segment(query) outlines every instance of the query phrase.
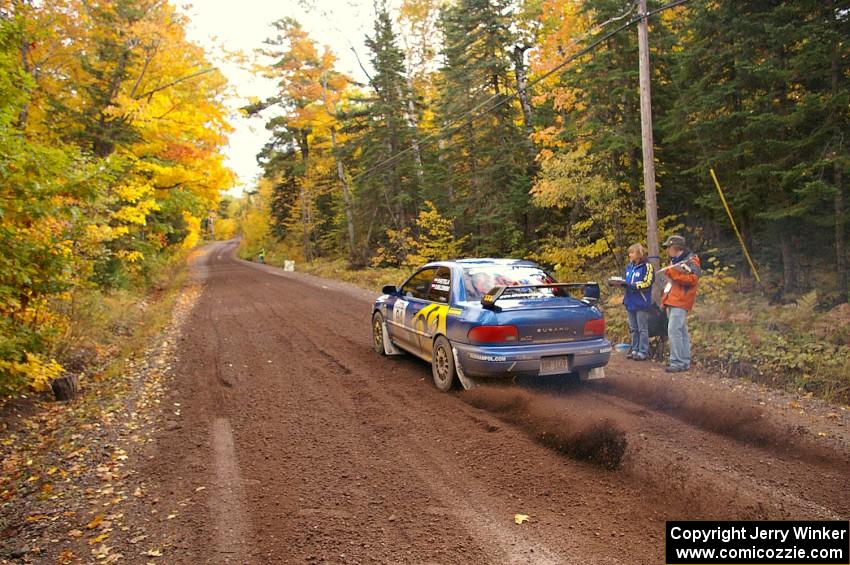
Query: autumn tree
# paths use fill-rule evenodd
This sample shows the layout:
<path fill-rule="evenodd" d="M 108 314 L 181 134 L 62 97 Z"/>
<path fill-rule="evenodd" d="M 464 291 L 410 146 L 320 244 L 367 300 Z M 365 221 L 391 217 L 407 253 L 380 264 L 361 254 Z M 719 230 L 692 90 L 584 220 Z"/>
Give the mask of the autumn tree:
<path fill-rule="evenodd" d="M 47 377 L 62 369 L 46 357 L 57 350 L 55 337 L 67 326 L 66 306 L 78 292 L 133 284 L 144 285 L 164 257 L 199 242 L 200 218 L 216 207 L 221 190 L 233 183 L 220 152 L 228 129 L 220 99 L 226 82 L 209 64 L 202 49 L 188 42 L 184 33 L 185 22 L 169 3 L 66 0 L 42 3 L 21 0 L 0 4 L 0 88 L 4 102 L 0 124 L 0 172 L 3 176 L 0 202 L 1 272 L 0 283 L 0 389 L 36 379 L 43 386 Z"/>
<path fill-rule="evenodd" d="M 364 174 L 358 188 L 366 207 L 380 207 L 390 226 L 398 230 L 412 225 L 418 210 L 422 178 L 420 172 L 421 160 L 417 161 L 417 149 L 412 145 L 417 133 L 413 127 L 408 102 L 412 95 L 408 87 L 403 51 L 399 48 L 388 11 L 384 7 L 379 10 L 375 24 L 374 35 L 365 41 L 370 51 L 374 74 L 370 77 L 371 95 L 364 102 L 363 116 L 367 125 L 355 141 L 359 147 L 359 163 Z"/>
<path fill-rule="evenodd" d="M 511 12 L 507 1 L 462 0 L 442 11 L 441 26 L 444 36 L 441 88 L 438 110 L 438 123 L 442 130 L 441 159 L 441 184 L 445 191 L 443 204 L 447 204 L 456 222 L 458 233 L 471 235 L 470 241 L 477 254 L 502 254 L 523 249 L 534 233 L 528 213 L 530 179 L 528 174 L 526 142 L 522 130 L 517 124 L 522 115 L 511 95 L 515 82 L 511 74 L 511 50 L 516 41 L 511 31 Z"/>
<path fill-rule="evenodd" d="M 280 114 L 267 121 L 267 127 L 272 133 L 272 139 L 261 155 L 266 177 L 276 179 L 275 197 L 277 218 L 298 218 L 304 258 L 310 261 L 320 249 L 320 243 L 335 225 L 328 213 L 336 207 L 335 200 L 349 195 L 344 173 L 339 176 L 333 147 L 336 143 L 336 105 L 350 79 L 334 69 L 335 56 L 326 46 L 322 51 L 296 21 L 288 17 L 273 23 L 278 35 L 265 41 L 267 47 L 260 52 L 270 62 L 265 68 L 266 75 L 278 81 L 279 90 L 277 96 L 250 106 L 248 111 L 255 113 L 274 107 Z M 288 233 L 292 230 L 278 227 L 278 233 Z M 287 196 L 294 188 L 297 192 L 297 197 Z M 354 206 L 349 198 L 345 206 Z M 336 171 L 336 181 L 332 180 Z"/>

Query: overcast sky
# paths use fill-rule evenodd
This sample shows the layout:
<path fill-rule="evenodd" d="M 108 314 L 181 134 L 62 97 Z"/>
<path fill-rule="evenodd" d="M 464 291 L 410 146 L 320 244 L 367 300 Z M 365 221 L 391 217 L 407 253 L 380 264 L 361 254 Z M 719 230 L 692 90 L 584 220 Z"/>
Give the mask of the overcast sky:
<path fill-rule="evenodd" d="M 268 138 L 263 117 L 249 119 L 240 116 L 236 110 L 251 97 L 265 98 L 275 92 L 273 83 L 221 58 L 221 47 L 229 51 L 240 51 L 249 54 L 261 46 L 264 39 L 272 35 L 271 22 L 287 16 L 297 20 L 317 43 L 330 46 L 339 59 L 338 69 L 365 83 L 366 79 L 350 47 L 355 48 L 364 64 L 369 64 L 363 40 L 366 34 L 372 32 L 374 14 L 372 2 L 367 0 L 196 0 L 190 5 L 178 5 L 178 9 L 191 19 L 187 32 L 190 39 L 206 48 L 210 57 L 230 81 L 234 94 L 228 105 L 232 113 L 230 123 L 235 129 L 225 150 L 228 165 L 238 176 L 238 184 L 230 193 L 235 195 L 241 193 L 242 189 L 252 187 L 261 170 L 256 162 L 256 156 Z"/>

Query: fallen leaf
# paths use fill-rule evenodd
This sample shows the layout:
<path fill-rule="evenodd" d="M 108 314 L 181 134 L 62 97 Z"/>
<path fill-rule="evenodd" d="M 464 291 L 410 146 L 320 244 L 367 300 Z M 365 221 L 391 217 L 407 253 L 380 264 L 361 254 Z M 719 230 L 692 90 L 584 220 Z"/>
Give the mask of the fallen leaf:
<path fill-rule="evenodd" d="M 200 486 L 195 489 L 195 492 L 199 492 L 206 489 L 206 487 L 204 486 Z"/>
<path fill-rule="evenodd" d="M 47 516 L 43 514 L 37 514 L 35 515 L 27 516 L 26 521 L 30 523 L 38 522 L 47 518 Z"/>
<path fill-rule="evenodd" d="M 78 538 L 82 536 L 83 532 L 82 531 L 77 529 L 74 529 L 68 532 L 68 536 L 72 537 L 73 538 Z"/>
<path fill-rule="evenodd" d="M 98 514 L 95 518 L 90 521 L 86 526 L 87 529 L 95 529 L 104 519 L 104 514 Z"/>
<path fill-rule="evenodd" d="M 89 542 L 90 545 L 93 545 L 104 542 L 105 540 L 109 538 L 110 534 L 108 533 L 103 533 L 94 538 L 90 539 Z"/>
<path fill-rule="evenodd" d="M 58 563 L 62 565 L 68 565 L 76 560 L 76 556 L 71 549 L 66 549 L 60 553 L 60 554 L 57 558 Z"/>
<path fill-rule="evenodd" d="M 162 556 L 162 552 L 158 550 L 153 550 L 153 549 L 141 554 L 144 556 L 154 557 L 158 557 Z"/>
<path fill-rule="evenodd" d="M 515 514 L 514 519 L 515 523 L 518 524 L 522 524 L 530 519 L 528 515 L 520 514 Z"/>

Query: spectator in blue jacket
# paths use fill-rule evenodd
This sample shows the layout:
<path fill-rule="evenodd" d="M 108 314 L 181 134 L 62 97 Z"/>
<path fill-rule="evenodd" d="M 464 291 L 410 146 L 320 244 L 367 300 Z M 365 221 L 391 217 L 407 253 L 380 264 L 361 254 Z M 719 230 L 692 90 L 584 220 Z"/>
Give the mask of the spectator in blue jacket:
<path fill-rule="evenodd" d="M 649 347 L 649 310 L 653 304 L 652 293 L 652 287 L 654 280 L 654 273 L 652 264 L 647 261 L 647 250 L 640 244 L 634 244 L 628 249 L 629 263 L 626 268 L 624 285 L 625 289 L 624 304 L 628 313 L 628 320 L 631 339 L 631 347 L 628 358 L 638 361 L 642 361 L 647 359 Z"/>

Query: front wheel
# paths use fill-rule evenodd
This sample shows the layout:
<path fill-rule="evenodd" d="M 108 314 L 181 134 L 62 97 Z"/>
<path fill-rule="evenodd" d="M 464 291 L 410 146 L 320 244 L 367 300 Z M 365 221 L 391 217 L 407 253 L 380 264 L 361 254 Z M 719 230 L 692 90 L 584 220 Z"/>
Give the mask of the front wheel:
<path fill-rule="evenodd" d="M 437 389 L 444 392 L 448 391 L 454 386 L 456 372 L 452 350 L 450 343 L 444 336 L 439 336 L 434 343 L 432 354 L 432 369 L 433 381 Z"/>
<path fill-rule="evenodd" d="M 381 355 L 386 355 L 386 350 L 384 340 L 384 322 L 382 314 L 376 311 L 373 316 L 372 320 L 373 336 L 373 344 L 375 351 Z"/>

